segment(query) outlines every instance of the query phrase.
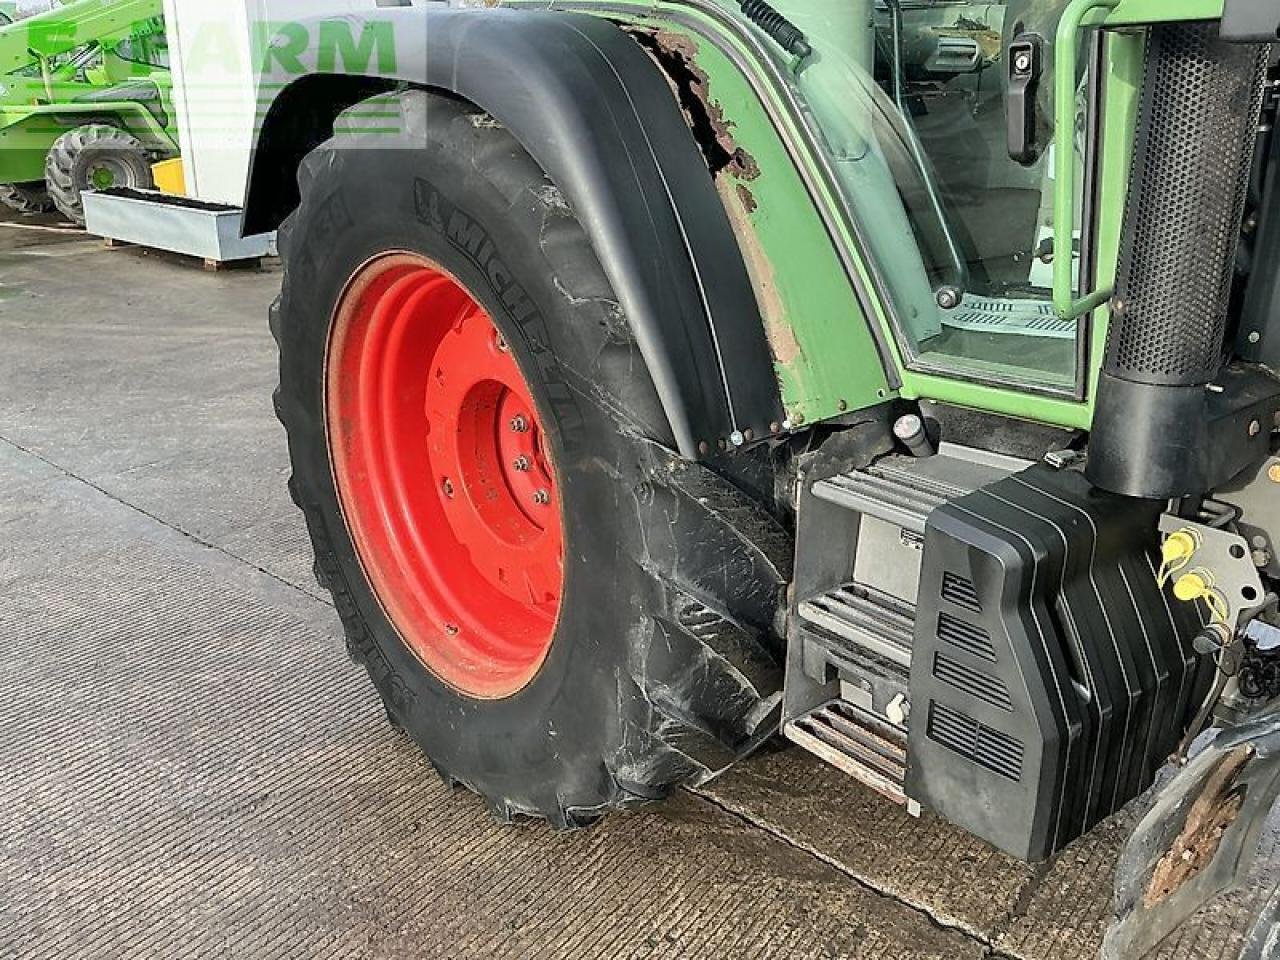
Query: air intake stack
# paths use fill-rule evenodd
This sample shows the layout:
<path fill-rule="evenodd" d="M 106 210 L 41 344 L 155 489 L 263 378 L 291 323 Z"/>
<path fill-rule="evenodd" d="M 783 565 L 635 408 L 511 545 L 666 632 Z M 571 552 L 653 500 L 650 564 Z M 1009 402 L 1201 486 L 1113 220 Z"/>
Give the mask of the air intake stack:
<path fill-rule="evenodd" d="M 1224 349 L 1235 264 L 1262 101 L 1268 48 L 1265 44 L 1236 44 L 1220 40 L 1217 23 L 1172 23 L 1151 27 L 1109 342 L 1099 389 L 1087 474 L 1094 485 L 1115 493 L 1158 500 L 1203 494 L 1265 454 L 1276 385 L 1263 374 L 1227 365 Z"/>

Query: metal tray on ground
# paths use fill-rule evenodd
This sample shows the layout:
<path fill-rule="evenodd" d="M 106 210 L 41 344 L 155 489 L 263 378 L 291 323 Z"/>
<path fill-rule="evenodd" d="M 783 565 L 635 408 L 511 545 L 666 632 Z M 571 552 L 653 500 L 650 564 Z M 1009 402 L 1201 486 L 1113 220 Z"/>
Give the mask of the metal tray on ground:
<path fill-rule="evenodd" d="M 83 197 L 87 232 L 114 242 L 127 243 L 199 258 L 209 266 L 261 258 L 274 252 L 275 233 L 241 237 L 243 212 L 240 208 L 148 191 L 115 189 L 101 192 L 86 192 Z"/>

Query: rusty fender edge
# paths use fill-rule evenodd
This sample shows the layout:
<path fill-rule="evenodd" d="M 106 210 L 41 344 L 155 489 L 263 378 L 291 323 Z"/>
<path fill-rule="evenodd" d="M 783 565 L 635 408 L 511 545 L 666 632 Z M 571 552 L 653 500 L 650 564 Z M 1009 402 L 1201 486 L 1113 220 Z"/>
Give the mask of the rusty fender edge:
<path fill-rule="evenodd" d="M 1222 732 L 1166 785 L 1125 846 L 1117 869 L 1114 917 L 1102 949 L 1102 960 L 1136 960 L 1149 952 L 1204 905 L 1245 881 L 1255 860 L 1265 822 L 1280 795 L 1280 706 L 1273 705 L 1265 714 Z M 1280 934 L 1280 887 L 1249 936 L 1252 943 L 1262 950 Z M 1242 960 L 1273 956 L 1267 952 L 1250 954 L 1248 945 Z"/>
<path fill-rule="evenodd" d="M 318 50 L 296 55 L 304 71 L 267 70 L 260 85 L 264 100 L 275 90 L 254 148 L 244 230 L 256 233 L 274 228 L 298 203 L 296 172 L 303 156 L 332 136 L 335 117 L 355 103 L 407 84 L 464 98 L 496 118 L 518 139 L 566 196 L 588 234 L 631 325 L 661 399 L 680 452 L 689 459 L 706 459 L 746 438 L 769 438 L 771 425 L 784 419 L 780 390 L 755 293 L 729 219 L 701 151 L 661 70 L 639 44 L 611 21 L 582 14 L 504 9 L 434 9 L 406 8 L 343 15 L 353 36 L 365 36 L 376 27 L 393 36 L 396 55 L 358 75 L 343 74 L 334 63 L 318 66 Z M 299 23 L 316 34 L 327 20 L 316 18 Z"/>

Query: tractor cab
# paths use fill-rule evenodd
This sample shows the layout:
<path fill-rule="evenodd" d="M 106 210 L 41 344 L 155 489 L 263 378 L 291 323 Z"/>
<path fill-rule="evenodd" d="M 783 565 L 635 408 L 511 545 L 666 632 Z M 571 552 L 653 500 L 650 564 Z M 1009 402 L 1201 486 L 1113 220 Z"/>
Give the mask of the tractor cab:
<path fill-rule="evenodd" d="M 806 30 L 817 52 L 795 75 L 853 223 L 893 306 L 894 347 L 908 369 L 1072 400 L 1084 396 L 1084 363 L 1091 332 L 1088 314 L 1054 308 L 1054 287 L 1059 245 L 1067 252 L 1058 283 L 1071 299 L 1093 276 L 1091 189 L 1097 175 L 1098 85 L 1108 66 L 1101 39 L 1068 34 L 1069 131 L 1056 136 L 1054 88 L 1058 57 L 1056 30 L 1067 1 L 990 3 L 876 1 L 868 19 L 858 5 L 796 4 L 788 11 Z M 1072 200 L 1070 229 L 1055 230 L 1055 193 L 1059 176 L 1069 180 Z"/>

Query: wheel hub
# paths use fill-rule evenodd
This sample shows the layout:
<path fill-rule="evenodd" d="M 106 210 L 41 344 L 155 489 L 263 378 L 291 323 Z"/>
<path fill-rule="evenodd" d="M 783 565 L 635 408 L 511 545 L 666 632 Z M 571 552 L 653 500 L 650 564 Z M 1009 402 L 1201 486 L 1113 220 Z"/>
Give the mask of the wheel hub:
<path fill-rule="evenodd" d="M 100 191 L 109 189 L 128 182 L 129 178 L 125 170 L 120 164 L 108 159 L 97 160 L 89 169 L 87 178 L 88 184 L 92 189 Z"/>
<path fill-rule="evenodd" d="M 527 383 L 509 347 L 485 311 L 454 278 L 419 256 L 395 253 L 370 261 L 352 278 L 336 312 L 329 350 L 326 411 L 329 440 L 340 501 L 366 576 L 394 625 L 417 655 L 441 678 L 471 696 L 493 698 L 513 695 L 533 678 L 551 645 L 563 584 L 563 535 L 556 476 L 542 424 Z"/>

